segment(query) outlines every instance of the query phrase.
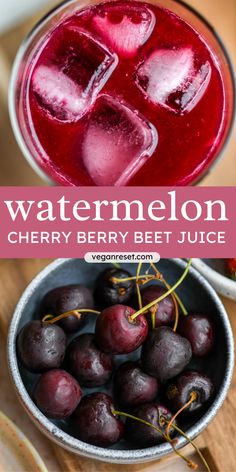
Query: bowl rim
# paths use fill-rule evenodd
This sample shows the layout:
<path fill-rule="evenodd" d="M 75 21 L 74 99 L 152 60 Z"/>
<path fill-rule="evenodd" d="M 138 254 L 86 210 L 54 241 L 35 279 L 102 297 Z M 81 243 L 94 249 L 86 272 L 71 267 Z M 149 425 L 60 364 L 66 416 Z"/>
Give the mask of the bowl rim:
<path fill-rule="evenodd" d="M 220 294 L 236 301 L 236 282 L 225 275 L 222 274 L 210 266 L 201 258 L 194 258 L 192 262 L 193 266 L 208 280 Z M 229 292 L 233 293 L 232 296 Z"/>
<path fill-rule="evenodd" d="M 173 451 L 172 447 L 167 443 L 144 449 L 128 450 L 119 450 L 99 447 L 85 443 L 71 436 L 52 423 L 35 405 L 25 387 L 19 371 L 16 352 L 16 339 L 18 328 L 23 312 L 25 304 L 37 288 L 39 283 L 46 277 L 54 271 L 61 267 L 65 267 L 71 263 L 74 258 L 68 259 L 57 259 L 48 265 L 33 278 L 24 291 L 20 298 L 13 314 L 9 329 L 7 344 L 7 357 L 10 376 L 19 399 L 33 421 L 48 437 L 59 445 L 72 452 L 90 458 L 112 463 L 118 463 L 129 464 L 151 461 L 166 455 Z M 216 303 L 226 332 L 227 356 L 227 366 L 223 381 L 214 401 L 207 411 L 198 422 L 188 429 L 189 439 L 193 439 L 205 429 L 216 414 L 221 406 L 227 394 L 232 379 L 234 364 L 234 345 L 233 336 L 229 320 L 225 309 L 221 301 L 213 288 L 196 269 L 190 267 L 190 274 L 202 284 Z M 169 259 L 182 269 L 186 264 L 183 260 L 175 258 Z M 185 438 L 181 437 L 178 442 L 178 449 L 187 444 Z"/>

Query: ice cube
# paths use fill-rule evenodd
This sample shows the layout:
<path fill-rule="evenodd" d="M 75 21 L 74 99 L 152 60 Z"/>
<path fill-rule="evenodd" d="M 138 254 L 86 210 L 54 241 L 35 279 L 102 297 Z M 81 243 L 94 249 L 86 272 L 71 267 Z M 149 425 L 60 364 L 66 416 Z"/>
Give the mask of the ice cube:
<path fill-rule="evenodd" d="M 137 4 L 133 5 L 129 3 L 124 4 L 119 2 L 119 4 L 102 6 L 98 12 L 93 18 L 93 27 L 99 34 L 107 45 L 118 54 L 122 56 L 129 57 L 135 54 L 138 48 L 146 42 L 152 33 L 155 23 L 155 15 L 146 6 Z"/>
<path fill-rule="evenodd" d="M 138 86 L 153 103 L 159 104 L 176 113 L 182 113 L 191 111 L 197 104 L 205 93 L 211 78 L 211 67 L 208 61 L 202 64 L 197 61 L 192 50 L 188 48 L 182 48 L 180 49 L 162 49 L 154 51 L 139 67 L 136 76 L 136 81 Z"/>
<path fill-rule="evenodd" d="M 104 85 L 112 73 L 118 62 L 116 54 L 112 52 L 98 41 L 94 40 L 90 34 L 83 30 L 76 27 L 67 27 L 63 26 L 60 30 L 55 32 L 51 37 L 41 56 L 32 76 L 32 89 L 41 107 L 48 113 L 54 117 L 62 121 L 74 121 L 80 118 L 84 115 L 95 100 L 97 95 Z"/>
<path fill-rule="evenodd" d="M 84 165 L 93 182 L 97 185 L 110 185 L 114 186 L 125 185 L 130 179 L 141 167 L 153 153 L 157 145 L 158 138 L 156 130 L 154 126 L 127 105 L 119 101 L 108 95 L 105 94 L 100 96 L 97 100 L 90 117 L 82 146 L 82 156 Z"/>

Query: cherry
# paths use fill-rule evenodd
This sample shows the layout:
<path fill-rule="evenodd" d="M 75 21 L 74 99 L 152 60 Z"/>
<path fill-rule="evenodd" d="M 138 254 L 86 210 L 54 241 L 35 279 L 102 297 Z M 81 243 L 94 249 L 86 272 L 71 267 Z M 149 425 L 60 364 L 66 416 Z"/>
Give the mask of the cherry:
<path fill-rule="evenodd" d="M 48 417 L 54 419 L 63 419 L 71 415 L 79 404 L 82 394 L 79 384 L 70 374 L 63 370 L 59 369 L 53 369 L 41 375 L 35 387 L 33 394 L 34 401 L 40 410 Z"/>
<path fill-rule="evenodd" d="M 41 311 L 43 315 L 51 314 L 57 316 L 69 311 L 75 310 L 79 308 L 93 308 L 94 304 L 92 293 L 88 288 L 83 285 L 75 285 L 68 285 L 55 288 L 49 291 L 44 297 L 41 303 Z M 81 312 L 80 317 L 72 315 L 59 321 L 58 324 L 63 328 L 65 332 L 69 333 L 73 333 L 79 330 L 84 323 L 86 316 Z"/>
<path fill-rule="evenodd" d="M 88 387 L 96 387 L 105 384 L 110 379 L 113 368 L 113 361 L 111 356 L 100 351 L 94 341 L 94 335 L 89 333 L 83 334 L 77 337 L 71 342 L 66 351 L 66 356 L 65 358 L 67 369 L 79 382 L 82 385 Z"/>
<path fill-rule="evenodd" d="M 142 370 L 137 362 L 128 361 L 121 365 L 120 365 L 115 374 L 114 379 L 114 394 L 116 399 L 118 403 L 127 407 L 139 405 L 143 403 L 150 402 L 154 400 L 158 394 L 159 386 L 158 382 L 156 378 L 150 376 L 144 372 Z"/>
<path fill-rule="evenodd" d="M 155 326 L 157 327 L 165 325 L 171 325 L 175 320 L 175 306 L 171 294 L 159 302 L 158 306 L 155 310 Z M 142 302 L 144 306 L 148 304 L 154 300 L 158 298 L 166 292 L 166 288 L 159 285 L 152 284 L 144 288 L 141 292 Z M 150 310 L 146 315 L 150 325 L 151 323 L 151 315 Z"/>
<path fill-rule="evenodd" d="M 112 411 L 114 410 L 112 398 L 108 395 L 104 393 L 95 393 L 83 397 L 78 407 L 75 412 L 73 420 L 73 426 L 74 434 L 81 440 L 93 445 L 107 447 L 112 445 L 119 441 L 123 435 L 124 431 L 124 425 L 122 421 L 118 419 L 116 415 L 114 415 Z"/>
<path fill-rule="evenodd" d="M 36 373 L 40 373 L 52 369 L 60 367 L 64 358 L 66 346 L 66 336 L 63 330 L 58 325 L 50 325 L 39 320 L 35 320 L 27 323 L 20 331 L 17 338 L 17 352 L 20 360 L 27 370 Z"/>
<path fill-rule="evenodd" d="M 194 313 L 190 313 L 189 315 L 181 317 L 178 327 L 178 332 L 183 336 L 188 339 L 191 345 L 193 354 L 197 357 L 201 357 L 209 353 L 213 349 L 214 341 L 214 329 L 213 324 L 209 317 L 203 314 Z"/>
<path fill-rule="evenodd" d="M 152 427 L 148 425 L 131 418 L 127 418 L 125 425 L 125 435 L 128 441 L 132 442 L 136 447 L 150 447 L 158 444 L 164 441 L 163 435 L 165 435 L 166 428 L 166 424 L 171 420 L 172 414 L 168 408 L 163 405 L 159 403 L 146 403 L 136 408 L 132 413 L 135 417 L 145 421 L 149 423 L 161 431 L 158 431 Z M 175 431 L 173 427 L 170 430 L 170 436 L 174 436 L 173 435 Z"/>
<path fill-rule="evenodd" d="M 128 271 L 114 267 L 103 270 L 99 275 L 96 281 L 95 290 L 95 298 L 103 308 L 118 304 L 126 304 L 130 299 L 134 291 L 135 286 L 135 282 L 132 280 L 123 281 L 119 282 L 119 281 L 115 279 L 128 279 L 132 276 Z"/>
<path fill-rule="evenodd" d="M 144 341 L 148 333 L 148 325 L 145 316 L 141 315 L 132 321 L 131 316 L 136 312 L 132 308 L 122 305 L 115 305 L 103 310 L 97 318 L 95 332 L 95 339 L 98 346 L 104 352 L 112 354 L 123 354 L 131 352 L 137 349 Z"/>
<path fill-rule="evenodd" d="M 183 408 L 184 413 L 194 412 L 202 407 L 212 396 L 214 392 L 213 384 L 211 380 L 208 376 L 203 374 L 196 371 L 188 371 L 181 374 L 168 385 L 166 392 L 166 396 L 168 400 L 170 406 L 175 412 Z M 188 406 L 186 404 L 189 402 Z"/>
<path fill-rule="evenodd" d="M 190 362 L 192 355 L 191 343 L 185 338 L 174 332 L 170 327 L 163 326 L 150 332 L 142 348 L 141 357 L 142 365 L 144 370 L 151 375 L 160 379 L 160 381 L 165 381 L 179 374 L 186 366 Z"/>

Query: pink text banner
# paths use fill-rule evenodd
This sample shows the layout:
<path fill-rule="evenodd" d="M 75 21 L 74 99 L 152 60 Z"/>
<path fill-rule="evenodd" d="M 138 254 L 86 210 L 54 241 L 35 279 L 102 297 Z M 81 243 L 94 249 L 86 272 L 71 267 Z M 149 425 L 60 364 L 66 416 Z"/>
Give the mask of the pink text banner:
<path fill-rule="evenodd" d="M 84 257 L 86 253 L 109 252 L 113 253 L 152 252 L 158 253 L 162 257 L 195 257 L 228 258 L 236 255 L 235 243 L 236 225 L 235 205 L 236 197 L 236 188 L 232 187 L 155 187 L 118 187 L 0 187 L 0 258 L 33 258 Z"/>

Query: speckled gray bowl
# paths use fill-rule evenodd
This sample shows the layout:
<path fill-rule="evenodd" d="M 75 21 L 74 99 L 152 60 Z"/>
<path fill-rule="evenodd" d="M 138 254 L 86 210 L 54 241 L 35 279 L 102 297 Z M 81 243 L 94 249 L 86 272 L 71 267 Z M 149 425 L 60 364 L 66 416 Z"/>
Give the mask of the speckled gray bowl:
<path fill-rule="evenodd" d="M 167 443 L 144 449 L 132 449 L 123 441 L 113 448 L 100 448 L 85 443 L 71 436 L 66 422 L 54 422 L 45 417 L 34 404 L 31 398 L 31 393 L 36 376 L 29 373 L 19 365 L 16 353 L 16 337 L 22 326 L 32 318 L 37 318 L 37 308 L 43 295 L 50 289 L 63 284 L 76 283 L 83 283 L 92 287 L 98 272 L 105 268 L 107 264 L 88 264 L 82 260 L 74 259 L 60 259 L 51 264 L 34 278 L 23 294 L 15 310 L 10 327 L 8 341 L 8 359 L 10 373 L 19 398 L 30 417 L 40 429 L 46 435 L 61 446 L 80 455 L 113 463 L 136 463 L 154 460 L 172 452 L 171 446 Z M 188 435 L 192 439 L 202 432 L 216 414 L 226 396 L 232 376 L 234 359 L 234 351 L 233 338 L 229 321 L 224 308 L 216 293 L 208 283 L 195 269 L 191 269 L 179 292 L 183 301 L 189 310 L 204 311 L 214 318 L 217 335 L 215 351 L 205 360 L 192 363 L 191 368 L 202 367 L 203 371 L 211 375 L 216 388 L 216 394 L 208 408 L 202 411 L 197 418 L 191 420 L 183 426 Z M 182 273 L 186 263 L 178 259 L 169 260 L 161 260 L 158 265 L 170 284 L 177 280 Z M 134 273 L 135 265 L 124 264 L 126 268 Z M 180 438 L 178 446 L 183 447 L 186 443 L 185 438 Z M 117 364 L 123 361 L 125 356 L 117 356 Z M 91 316 L 89 329 L 91 329 L 95 318 Z M 133 356 L 138 356 L 137 351 Z"/>

